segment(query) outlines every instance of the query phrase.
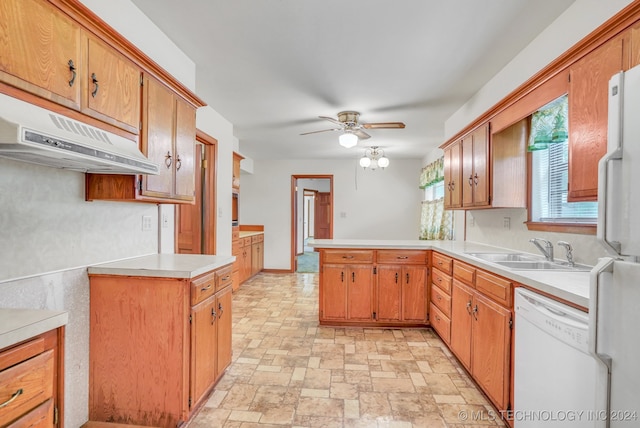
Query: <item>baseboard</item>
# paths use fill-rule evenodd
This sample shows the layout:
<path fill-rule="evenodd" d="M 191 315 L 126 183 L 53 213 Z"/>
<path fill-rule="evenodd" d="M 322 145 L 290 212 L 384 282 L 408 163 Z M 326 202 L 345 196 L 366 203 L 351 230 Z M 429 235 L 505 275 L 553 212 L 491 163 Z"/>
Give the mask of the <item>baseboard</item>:
<path fill-rule="evenodd" d="M 274 273 L 278 274 L 293 273 L 293 271 L 289 269 L 264 269 L 260 272 L 267 273 Z"/>

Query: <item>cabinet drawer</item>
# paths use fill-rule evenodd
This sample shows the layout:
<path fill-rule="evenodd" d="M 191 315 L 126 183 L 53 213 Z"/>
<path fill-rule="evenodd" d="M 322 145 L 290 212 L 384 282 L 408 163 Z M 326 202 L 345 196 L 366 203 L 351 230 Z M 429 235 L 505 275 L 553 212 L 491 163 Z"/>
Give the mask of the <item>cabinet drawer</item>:
<path fill-rule="evenodd" d="M 511 307 L 512 303 L 511 297 L 512 289 L 512 283 L 505 279 L 484 271 L 478 269 L 476 276 L 476 289 L 488 297 L 506 307 Z"/>
<path fill-rule="evenodd" d="M 26 427 L 33 428 L 50 428 L 54 426 L 53 409 L 53 399 L 50 398 L 45 402 L 41 404 L 6 427 L 9 428 L 22 428 Z"/>
<path fill-rule="evenodd" d="M 453 277 L 463 282 L 468 285 L 473 286 L 475 277 L 476 269 L 472 266 L 454 259 L 453 266 Z"/>
<path fill-rule="evenodd" d="M 252 237 L 248 236 L 250 237 L 246 237 L 242 238 L 242 246 L 251 246 L 252 242 Z"/>
<path fill-rule="evenodd" d="M 373 250 L 324 250 L 323 261 L 325 263 L 373 263 Z"/>
<path fill-rule="evenodd" d="M 232 265 L 219 269 L 215 271 L 216 285 L 216 291 L 220 290 L 225 287 L 231 285 L 233 280 L 233 266 Z"/>
<path fill-rule="evenodd" d="M 432 283 L 448 294 L 450 294 L 451 290 L 452 280 L 450 276 L 444 274 L 437 269 L 433 269 L 432 274 Z"/>
<path fill-rule="evenodd" d="M 405 264 L 426 264 L 427 258 L 427 251 L 417 250 L 377 250 L 377 262 L 380 263 Z"/>
<path fill-rule="evenodd" d="M 232 242 L 240 239 L 240 232 L 237 230 L 233 230 L 232 233 Z"/>
<path fill-rule="evenodd" d="M 453 271 L 452 266 L 453 259 L 449 257 L 443 255 L 439 253 L 434 252 L 432 256 L 433 263 L 433 267 L 435 267 L 441 271 L 451 276 Z"/>
<path fill-rule="evenodd" d="M 252 243 L 256 243 L 263 242 L 264 240 L 264 235 L 262 234 L 258 234 L 260 235 L 255 235 L 251 237 Z"/>
<path fill-rule="evenodd" d="M 10 368 L 0 372 L 0 404 L 5 403 L 0 414 L 0 426 L 5 426 L 10 422 L 30 411 L 53 396 L 54 366 L 53 350 L 49 350 Z"/>
<path fill-rule="evenodd" d="M 204 300 L 215 293 L 216 289 L 216 279 L 215 272 L 211 272 L 191 281 L 191 306 L 195 305 Z"/>
<path fill-rule="evenodd" d="M 450 317 L 451 315 L 451 297 L 443 292 L 440 288 L 436 287 L 431 287 L 431 302 L 437 306 L 442 312 L 445 316 Z"/>
<path fill-rule="evenodd" d="M 448 344 L 450 343 L 450 319 L 443 314 L 432 302 L 430 308 L 431 311 L 430 322 L 432 326 L 436 331 L 444 342 Z"/>

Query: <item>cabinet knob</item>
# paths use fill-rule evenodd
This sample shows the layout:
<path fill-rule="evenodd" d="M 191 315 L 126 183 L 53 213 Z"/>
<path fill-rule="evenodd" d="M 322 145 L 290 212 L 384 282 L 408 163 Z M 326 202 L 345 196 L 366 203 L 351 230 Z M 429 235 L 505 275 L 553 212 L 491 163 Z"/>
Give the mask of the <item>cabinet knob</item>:
<path fill-rule="evenodd" d="M 98 92 L 99 88 L 97 77 L 95 73 L 92 73 L 91 78 L 94 85 L 94 89 L 91 94 L 93 98 L 94 97 L 95 98 Z"/>
<path fill-rule="evenodd" d="M 75 65 L 72 59 L 71 58 L 68 62 L 69 69 L 71 73 L 71 78 L 68 83 L 71 88 L 74 85 L 77 74 Z"/>

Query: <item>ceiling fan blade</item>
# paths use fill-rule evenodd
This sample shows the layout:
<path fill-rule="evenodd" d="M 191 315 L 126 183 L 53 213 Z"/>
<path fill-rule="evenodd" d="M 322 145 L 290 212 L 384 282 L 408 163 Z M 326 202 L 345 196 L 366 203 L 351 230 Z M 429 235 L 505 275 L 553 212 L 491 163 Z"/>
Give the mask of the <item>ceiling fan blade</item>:
<path fill-rule="evenodd" d="M 365 123 L 361 126 L 367 129 L 400 129 L 405 128 L 405 124 L 401 122 L 382 122 L 378 123 Z"/>
<path fill-rule="evenodd" d="M 303 133 L 299 134 L 302 135 L 306 135 L 318 133 L 332 131 L 339 131 L 343 129 L 341 128 L 332 128 L 334 129 L 329 129 L 314 131 Z"/>
<path fill-rule="evenodd" d="M 371 136 L 365 132 L 360 129 L 356 129 L 358 130 L 354 130 L 353 133 L 358 136 L 359 139 L 362 140 L 370 138 Z"/>
<path fill-rule="evenodd" d="M 319 118 L 330 121 L 331 122 L 342 127 L 343 123 L 336 119 L 331 117 L 323 116 L 319 116 Z"/>

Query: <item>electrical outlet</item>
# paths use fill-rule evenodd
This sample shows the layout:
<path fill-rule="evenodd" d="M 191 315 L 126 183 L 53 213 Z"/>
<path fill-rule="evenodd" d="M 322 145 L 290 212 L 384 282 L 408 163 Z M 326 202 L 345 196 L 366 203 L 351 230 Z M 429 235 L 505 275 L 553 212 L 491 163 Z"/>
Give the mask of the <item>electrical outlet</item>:
<path fill-rule="evenodd" d="M 508 229 L 510 229 L 510 217 L 504 217 L 503 220 L 503 228 Z"/>
<path fill-rule="evenodd" d="M 347 217 L 347 213 L 345 212 L 340 212 L 340 218 L 345 218 Z"/>
<path fill-rule="evenodd" d="M 142 216 L 142 230 L 144 231 L 148 231 L 152 230 L 152 217 L 150 216 L 144 215 L 146 216 Z"/>
<path fill-rule="evenodd" d="M 473 216 L 469 216 L 469 225 L 470 227 L 474 227 L 475 225 L 475 220 Z"/>
<path fill-rule="evenodd" d="M 169 227 L 169 223 L 168 216 L 166 213 L 163 213 L 162 216 L 162 228 L 167 228 Z"/>

